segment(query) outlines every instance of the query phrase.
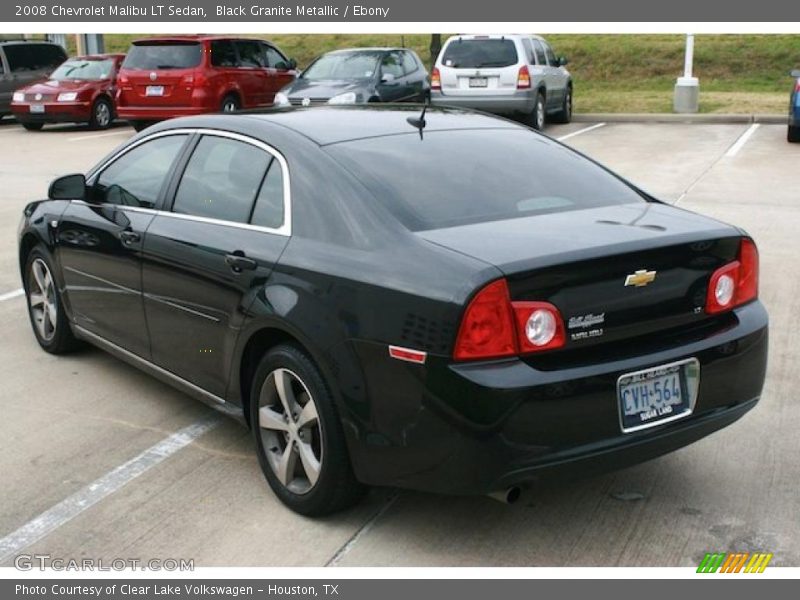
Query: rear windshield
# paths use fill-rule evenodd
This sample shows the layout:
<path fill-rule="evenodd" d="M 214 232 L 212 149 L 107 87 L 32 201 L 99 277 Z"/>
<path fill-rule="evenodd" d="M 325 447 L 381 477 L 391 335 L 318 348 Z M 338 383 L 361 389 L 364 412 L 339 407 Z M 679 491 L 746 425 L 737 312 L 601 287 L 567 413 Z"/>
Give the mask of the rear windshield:
<path fill-rule="evenodd" d="M 199 65 L 201 58 L 201 45 L 197 43 L 189 43 L 179 42 L 165 43 L 140 43 L 132 45 L 123 64 L 123 68 L 130 69 L 146 69 L 150 70 L 163 69 L 180 69 L 191 68 Z"/>
<path fill-rule="evenodd" d="M 646 202 L 642 196 L 622 181 L 594 163 L 563 147 L 524 129 L 491 129 L 427 132 L 422 140 L 417 133 L 350 141 L 327 146 L 328 151 L 363 182 L 376 198 L 410 230 L 416 231 L 621 204 Z"/>
<path fill-rule="evenodd" d="M 519 62 L 516 47 L 512 40 L 504 39 L 478 39 L 476 40 L 454 40 L 446 48 L 442 61 L 445 66 L 456 68 L 477 68 L 504 67 L 513 65 Z"/>

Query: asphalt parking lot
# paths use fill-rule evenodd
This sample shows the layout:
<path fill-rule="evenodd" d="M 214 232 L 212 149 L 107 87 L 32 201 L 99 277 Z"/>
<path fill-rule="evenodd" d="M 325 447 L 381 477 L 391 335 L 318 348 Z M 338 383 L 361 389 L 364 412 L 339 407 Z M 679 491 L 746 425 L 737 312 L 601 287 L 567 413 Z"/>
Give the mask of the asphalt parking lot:
<path fill-rule="evenodd" d="M 52 357 L 39 349 L 30 330 L 20 289 L 15 232 L 25 202 L 46 195 L 47 185 L 55 176 L 86 169 L 134 132 L 124 125 L 100 134 L 75 127 L 51 127 L 34 134 L 5 119 L 0 125 L 0 361 L 0 467 L 5 485 L 0 486 L 0 565 L 9 566 L 17 553 L 42 553 L 64 558 L 192 558 L 198 566 L 696 566 L 707 551 L 761 551 L 775 553 L 771 565 L 800 566 L 800 368 L 800 345 L 797 340 L 800 305 L 800 207 L 797 178 L 800 146 L 786 144 L 786 125 L 646 123 L 579 123 L 548 127 L 547 133 L 594 157 L 666 201 L 746 227 L 760 245 L 761 296 L 771 315 L 770 363 L 765 391 L 759 406 L 734 425 L 678 452 L 623 471 L 578 482 L 527 491 L 521 502 L 509 507 L 485 497 L 456 498 L 393 490 L 375 490 L 354 510 L 315 521 L 292 514 L 273 497 L 258 467 L 249 433 L 241 426 L 97 349 L 65 357 Z M 118 468 L 181 429 L 211 418 L 209 431 L 153 459 Z M 119 473 L 141 473 L 120 484 Z"/>

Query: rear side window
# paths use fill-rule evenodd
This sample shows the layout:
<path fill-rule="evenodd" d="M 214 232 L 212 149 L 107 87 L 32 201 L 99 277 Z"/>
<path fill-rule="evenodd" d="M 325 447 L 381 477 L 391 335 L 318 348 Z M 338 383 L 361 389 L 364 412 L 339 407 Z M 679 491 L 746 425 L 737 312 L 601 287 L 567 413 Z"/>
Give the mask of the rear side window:
<path fill-rule="evenodd" d="M 415 134 L 389 136 L 351 141 L 328 146 L 327 150 L 370 189 L 377 201 L 381 202 L 409 229 L 415 231 L 620 204 L 645 202 L 643 198 L 632 188 L 594 163 L 565 148 L 524 129 L 443 131 L 425 133 L 422 140 Z"/>
<path fill-rule="evenodd" d="M 273 158 L 271 162 L 258 195 L 251 219 L 251 224 L 270 228 L 278 228 L 282 226 L 284 221 L 284 190 L 282 170 L 278 160 Z"/>
<path fill-rule="evenodd" d="M 186 139 L 187 135 L 169 135 L 146 142 L 134 148 L 116 160 L 100 174 L 92 191 L 95 201 L 118 205 L 151 208 L 156 204 L 159 194 Z"/>
<path fill-rule="evenodd" d="M 211 65 L 217 67 L 235 67 L 237 62 L 236 52 L 232 42 L 228 40 L 211 41 Z"/>
<path fill-rule="evenodd" d="M 184 69 L 196 67 L 201 63 L 202 48 L 200 43 L 138 43 L 131 46 L 123 64 L 123 68 L 130 69 L 152 70 L 175 69 Z"/>
<path fill-rule="evenodd" d="M 20 72 L 33 71 L 45 69 L 52 69 L 56 67 L 66 60 L 66 53 L 61 47 L 51 44 L 42 44 L 27 43 L 23 44 L 11 44 L 4 47 L 4 49 L 9 66 L 11 72 Z"/>
<path fill-rule="evenodd" d="M 177 213 L 242 223 L 249 223 L 255 200 L 272 157 L 262 150 L 248 143 L 217 136 L 204 136 L 197 145 L 187 165 L 178 188 L 172 210 Z"/>
<path fill-rule="evenodd" d="M 504 67 L 516 64 L 518 60 L 516 45 L 511 39 L 474 39 L 472 40 L 454 40 L 449 43 L 442 58 L 442 62 L 445 66 L 455 68 L 477 68 Z"/>

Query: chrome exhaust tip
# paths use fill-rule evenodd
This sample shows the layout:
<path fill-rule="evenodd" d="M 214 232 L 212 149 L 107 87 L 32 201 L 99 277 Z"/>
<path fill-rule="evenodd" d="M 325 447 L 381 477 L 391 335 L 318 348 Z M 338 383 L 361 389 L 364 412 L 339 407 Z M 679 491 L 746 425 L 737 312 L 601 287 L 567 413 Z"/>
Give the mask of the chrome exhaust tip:
<path fill-rule="evenodd" d="M 507 504 L 514 504 L 520 499 L 522 492 L 521 488 L 517 486 L 512 486 L 512 487 L 499 491 L 488 494 L 489 497 L 502 503 Z"/>

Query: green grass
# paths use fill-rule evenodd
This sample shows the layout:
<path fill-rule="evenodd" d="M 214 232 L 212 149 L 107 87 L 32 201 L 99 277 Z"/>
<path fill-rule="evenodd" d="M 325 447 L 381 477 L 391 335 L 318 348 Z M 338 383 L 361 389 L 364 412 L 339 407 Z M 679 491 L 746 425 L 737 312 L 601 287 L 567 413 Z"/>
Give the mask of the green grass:
<path fill-rule="evenodd" d="M 577 112 L 671 112 L 673 87 L 683 69 L 684 35 L 582 35 L 560 34 L 546 36 L 558 55 L 567 55 L 575 86 L 575 108 Z M 787 109 L 790 85 L 789 69 L 800 68 L 800 35 L 777 35 L 697 35 L 695 41 L 694 75 L 700 78 L 701 112 L 783 112 Z M 369 34 L 254 34 L 272 40 L 302 67 L 317 55 L 336 48 L 360 46 L 404 45 L 415 50 L 426 63 L 430 64 L 430 36 L 426 34 L 395 35 Z M 106 35 L 107 52 L 125 51 L 133 40 L 144 35 Z"/>

